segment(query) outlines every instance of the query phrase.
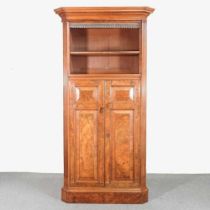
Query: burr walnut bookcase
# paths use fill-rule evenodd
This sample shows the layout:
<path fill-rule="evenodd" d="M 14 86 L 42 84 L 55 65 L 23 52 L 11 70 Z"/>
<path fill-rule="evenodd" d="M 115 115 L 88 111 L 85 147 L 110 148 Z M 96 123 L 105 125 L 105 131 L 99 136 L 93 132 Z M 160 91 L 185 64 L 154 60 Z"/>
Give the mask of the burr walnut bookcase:
<path fill-rule="evenodd" d="M 74 203 L 143 203 L 148 201 L 148 190 L 146 186 L 146 84 L 146 25 L 148 15 L 155 9 L 147 7 L 65 7 L 56 9 L 55 12 L 62 18 L 63 26 L 64 82 L 64 186 L 62 190 L 62 199 L 67 202 Z"/>

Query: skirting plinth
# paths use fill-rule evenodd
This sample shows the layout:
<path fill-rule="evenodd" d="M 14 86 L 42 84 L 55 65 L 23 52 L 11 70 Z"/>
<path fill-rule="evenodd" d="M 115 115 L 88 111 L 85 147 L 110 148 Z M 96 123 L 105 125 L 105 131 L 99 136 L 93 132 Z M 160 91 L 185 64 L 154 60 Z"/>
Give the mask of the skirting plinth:
<path fill-rule="evenodd" d="M 144 203 L 148 201 L 148 190 L 146 189 L 142 191 L 134 189 L 130 190 L 121 190 L 121 191 L 113 189 L 105 190 L 103 190 L 103 188 L 91 190 L 83 190 L 85 189 L 79 190 L 78 188 L 74 189 L 67 189 L 63 188 L 62 191 L 62 200 L 69 203 L 101 203 L 130 204 L 140 204 Z"/>

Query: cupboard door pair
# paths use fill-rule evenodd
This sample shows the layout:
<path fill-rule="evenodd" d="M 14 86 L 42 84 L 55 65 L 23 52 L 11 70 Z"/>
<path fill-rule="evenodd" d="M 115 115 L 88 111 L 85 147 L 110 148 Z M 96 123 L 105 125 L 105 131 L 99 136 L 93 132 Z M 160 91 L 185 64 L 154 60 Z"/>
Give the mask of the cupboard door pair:
<path fill-rule="evenodd" d="M 140 135 L 139 131 L 140 121 L 139 117 L 140 99 L 139 80 L 80 80 L 70 80 L 70 99 L 69 110 L 70 116 L 69 137 L 70 181 L 70 186 L 99 186 L 122 187 L 132 187 L 139 186 L 140 180 Z"/>

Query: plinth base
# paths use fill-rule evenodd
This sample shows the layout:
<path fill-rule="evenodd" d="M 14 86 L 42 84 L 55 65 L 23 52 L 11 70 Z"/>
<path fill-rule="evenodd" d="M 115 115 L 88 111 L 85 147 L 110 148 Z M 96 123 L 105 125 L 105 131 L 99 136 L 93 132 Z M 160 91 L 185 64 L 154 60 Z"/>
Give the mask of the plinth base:
<path fill-rule="evenodd" d="M 100 203 L 131 204 L 140 204 L 144 203 L 148 201 L 148 190 L 146 189 L 142 190 L 136 189 L 113 189 L 111 188 L 107 189 L 103 188 L 99 188 L 95 189 L 91 188 L 86 189 L 82 188 L 73 188 L 73 187 L 69 189 L 62 188 L 62 200 L 69 203 Z"/>

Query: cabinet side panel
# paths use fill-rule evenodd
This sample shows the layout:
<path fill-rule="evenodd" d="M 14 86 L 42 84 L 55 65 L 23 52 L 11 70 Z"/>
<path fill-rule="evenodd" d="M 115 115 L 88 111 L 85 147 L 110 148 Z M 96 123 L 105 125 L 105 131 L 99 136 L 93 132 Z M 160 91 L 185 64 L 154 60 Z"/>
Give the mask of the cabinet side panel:
<path fill-rule="evenodd" d="M 68 157 L 69 157 L 68 139 L 69 137 L 69 112 L 68 114 L 69 106 L 69 89 L 68 82 L 69 62 L 69 44 L 70 46 L 69 39 L 69 23 L 67 22 L 63 22 L 63 106 L 64 114 L 63 112 L 64 118 L 63 124 L 64 128 L 64 187 L 67 187 L 69 184 L 69 161 L 70 161 Z"/>
<path fill-rule="evenodd" d="M 146 47 L 147 41 L 147 32 L 146 27 L 147 29 L 147 24 L 146 20 L 143 20 L 142 23 L 141 31 L 141 35 L 140 40 L 141 38 L 140 45 L 142 53 L 140 60 L 141 70 L 142 75 L 141 80 L 141 89 L 140 87 L 141 93 L 141 97 L 140 116 L 141 120 L 140 127 L 140 158 L 141 166 L 140 175 L 141 173 L 140 179 L 141 187 L 144 188 L 146 187 L 146 74 L 147 46 Z"/>

